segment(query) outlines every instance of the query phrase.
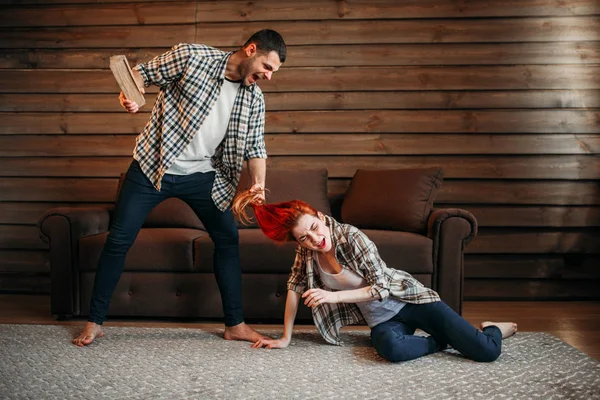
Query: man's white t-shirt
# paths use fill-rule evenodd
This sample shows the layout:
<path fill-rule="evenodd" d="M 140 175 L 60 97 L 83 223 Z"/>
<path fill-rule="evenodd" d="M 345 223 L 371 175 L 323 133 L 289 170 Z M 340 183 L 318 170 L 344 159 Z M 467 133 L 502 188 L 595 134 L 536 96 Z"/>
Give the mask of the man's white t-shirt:
<path fill-rule="evenodd" d="M 221 88 L 220 94 L 216 102 L 192 140 L 177 158 L 165 173 L 177 175 L 187 175 L 199 172 L 207 172 L 215 170 L 211 164 L 211 158 L 215 153 L 218 146 L 224 138 L 226 133 L 237 92 L 241 84 L 241 81 L 232 81 L 225 79 Z"/>

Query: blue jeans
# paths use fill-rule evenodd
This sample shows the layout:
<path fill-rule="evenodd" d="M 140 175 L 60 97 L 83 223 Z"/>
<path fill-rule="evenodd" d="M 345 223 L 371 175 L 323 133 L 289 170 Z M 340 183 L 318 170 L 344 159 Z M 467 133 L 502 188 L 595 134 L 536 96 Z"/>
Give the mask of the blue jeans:
<path fill-rule="evenodd" d="M 189 204 L 203 223 L 215 246 L 214 263 L 214 270 L 222 300 L 226 326 L 235 326 L 243 321 L 241 282 L 241 268 L 239 258 L 239 234 L 231 210 L 221 211 L 215 206 L 211 196 L 215 173 L 197 173 L 183 176 L 167 174 L 163 177 L 160 192 L 156 189 L 142 171 L 137 161 L 133 160 L 126 174 L 115 208 L 113 219 L 107 239 L 99 260 L 92 295 L 89 321 L 102 324 L 109 307 L 111 297 L 123 271 L 126 255 L 138 234 L 147 216 L 154 207 L 167 198 L 177 197 Z"/>
<path fill-rule="evenodd" d="M 393 362 L 412 360 L 422 356 L 443 350 L 449 345 L 470 359 L 480 362 L 490 362 L 496 360 L 501 352 L 502 334 L 499 328 L 495 326 L 489 326 L 480 331 L 474 327 L 442 301 L 423 304 L 406 304 L 397 315 L 385 322 L 379 324 L 372 328 L 371 333 L 372 342 L 378 353 L 384 358 Z M 413 334 L 417 328 L 429 333 L 428 337 L 417 336 Z"/>

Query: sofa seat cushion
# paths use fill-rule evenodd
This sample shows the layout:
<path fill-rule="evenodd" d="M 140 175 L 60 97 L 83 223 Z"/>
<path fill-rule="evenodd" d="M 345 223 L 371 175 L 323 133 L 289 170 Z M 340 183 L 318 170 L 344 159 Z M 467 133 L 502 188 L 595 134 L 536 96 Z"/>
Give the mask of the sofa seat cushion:
<path fill-rule="evenodd" d="M 429 238 L 422 235 L 406 232 L 393 231 L 373 230 L 364 229 L 363 232 L 374 242 L 378 249 L 381 257 L 385 262 L 387 266 L 396 269 L 402 270 L 411 274 L 429 274 L 433 273 L 433 266 L 432 251 L 433 241 Z"/>
<path fill-rule="evenodd" d="M 134 271 L 193 271 L 193 260 L 194 240 L 200 237 L 207 236 L 206 232 L 201 230 L 180 228 L 142 228 L 127 255 L 125 265 L 125 270 Z M 87 271 L 95 270 L 108 233 L 81 238 L 79 244 L 79 257 L 81 261 L 80 270 Z"/>
<path fill-rule="evenodd" d="M 295 257 L 295 251 L 297 244 L 294 242 L 279 244 L 269 239 L 258 229 L 239 229 L 240 255 L 240 260 L 242 273 L 290 273 Z M 194 263 L 196 271 L 205 272 L 212 272 L 213 268 L 213 261 L 214 245 L 209 236 L 199 238 L 195 242 L 195 258 Z"/>

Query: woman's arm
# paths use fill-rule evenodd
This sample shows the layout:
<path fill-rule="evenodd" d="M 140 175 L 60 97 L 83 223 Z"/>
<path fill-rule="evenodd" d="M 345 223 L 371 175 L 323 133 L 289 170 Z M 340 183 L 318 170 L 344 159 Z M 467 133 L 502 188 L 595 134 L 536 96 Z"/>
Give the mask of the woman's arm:
<path fill-rule="evenodd" d="M 291 340 L 295 319 L 299 303 L 300 294 L 292 290 L 288 290 L 286 301 L 286 304 L 284 316 L 284 329 L 283 336 L 279 339 L 276 340 L 262 339 L 252 345 L 253 348 L 259 348 L 263 347 L 268 348 L 284 348 L 288 346 Z"/>
<path fill-rule="evenodd" d="M 373 297 L 371 285 L 357 289 L 332 292 L 320 289 L 310 289 L 303 293 L 302 297 L 305 298 L 304 304 L 310 307 L 314 307 L 324 303 L 355 303 L 375 300 L 379 300 L 379 297 Z"/>

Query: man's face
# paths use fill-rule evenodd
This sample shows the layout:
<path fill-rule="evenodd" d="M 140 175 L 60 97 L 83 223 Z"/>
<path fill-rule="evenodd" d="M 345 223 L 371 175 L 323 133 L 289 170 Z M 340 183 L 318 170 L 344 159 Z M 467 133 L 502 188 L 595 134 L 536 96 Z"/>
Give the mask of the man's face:
<path fill-rule="evenodd" d="M 291 232 L 298 243 L 302 246 L 310 250 L 314 250 L 325 253 L 332 249 L 332 242 L 330 228 L 325 224 L 323 215 L 320 212 L 318 217 L 311 215 L 305 214 L 300 217 L 296 225 Z"/>
<path fill-rule="evenodd" d="M 246 87 L 261 79 L 270 80 L 273 73 L 277 71 L 281 65 L 278 53 L 274 51 L 267 53 L 261 52 L 256 50 L 256 46 L 253 44 L 249 44 L 251 48 L 246 50 L 247 58 L 241 63 L 241 74 L 243 78 L 243 83 Z"/>

